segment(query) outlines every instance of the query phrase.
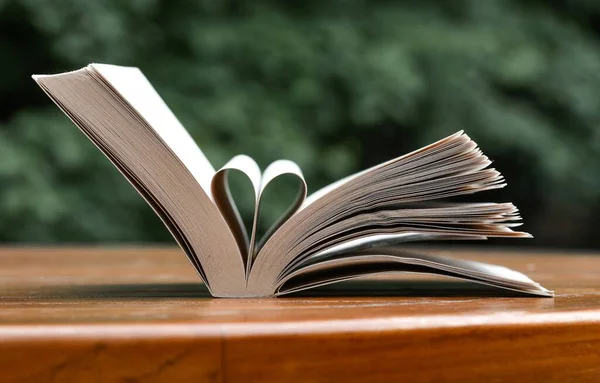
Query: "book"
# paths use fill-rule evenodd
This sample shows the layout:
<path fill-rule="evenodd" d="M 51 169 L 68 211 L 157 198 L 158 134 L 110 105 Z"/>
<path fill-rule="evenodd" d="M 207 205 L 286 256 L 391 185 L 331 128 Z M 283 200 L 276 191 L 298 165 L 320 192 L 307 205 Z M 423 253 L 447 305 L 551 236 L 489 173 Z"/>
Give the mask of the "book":
<path fill-rule="evenodd" d="M 159 216 L 200 276 L 214 297 L 262 297 L 279 296 L 327 284 L 374 274 L 396 272 L 428 273 L 462 279 L 538 296 L 552 296 L 553 293 L 519 272 L 504 267 L 428 254 L 402 248 L 404 243 L 429 240 L 478 240 L 493 237 L 528 238 L 530 234 L 514 230 L 521 224 L 518 209 L 511 203 L 481 203 L 457 202 L 455 197 L 504 187 L 506 183 L 499 172 L 490 167 L 491 162 L 468 135 L 461 131 L 427 146 L 342 179 L 307 196 L 307 186 L 299 166 L 290 160 L 277 160 L 262 171 L 253 159 L 245 155 L 235 156 L 217 171 L 139 69 L 105 64 L 91 64 L 79 70 L 55 75 L 34 75 L 33 79 L 51 99 L 120 171 Z M 264 193 L 272 181 L 284 175 L 298 184 L 298 194 L 285 213 L 261 236 L 256 229 Z M 232 172 L 243 174 L 251 183 L 255 206 L 251 229 L 246 230 L 231 194 L 229 180 Z"/>

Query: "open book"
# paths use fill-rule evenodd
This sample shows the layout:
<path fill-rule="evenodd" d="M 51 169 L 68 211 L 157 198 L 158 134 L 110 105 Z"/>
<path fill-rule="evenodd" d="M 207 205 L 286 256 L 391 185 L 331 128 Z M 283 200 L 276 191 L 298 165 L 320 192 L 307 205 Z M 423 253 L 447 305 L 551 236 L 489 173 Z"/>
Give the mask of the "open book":
<path fill-rule="evenodd" d="M 282 295 L 317 286 L 377 273 L 392 272 L 414 272 L 444 275 L 540 296 L 553 296 L 551 292 L 520 273 L 503 267 L 406 251 L 399 245 L 410 241 L 484 239 L 490 237 L 527 238 L 529 234 L 513 230 L 519 223 L 518 209 L 510 203 L 467 203 L 449 202 L 447 198 L 503 187 L 505 183 L 500 173 L 489 167 L 490 161 L 467 135 L 460 132 L 420 149 L 345 178 L 307 196 L 307 187 L 299 166 L 288 160 L 275 161 L 262 172 L 250 157 L 243 155 L 235 156 L 217 172 L 139 69 L 101 64 L 92 64 L 80 70 L 56 75 L 33 75 L 34 80 L 60 108 L 124 175 L 160 217 L 197 271 L 214 297 L 261 297 Z M 256 229 L 264 192 L 272 181 L 283 175 L 295 177 L 299 186 L 297 197 L 283 216 L 260 238 Z M 228 181 L 231 171 L 240 172 L 250 180 L 255 203 L 252 229 L 247 233 L 231 195 Z"/>

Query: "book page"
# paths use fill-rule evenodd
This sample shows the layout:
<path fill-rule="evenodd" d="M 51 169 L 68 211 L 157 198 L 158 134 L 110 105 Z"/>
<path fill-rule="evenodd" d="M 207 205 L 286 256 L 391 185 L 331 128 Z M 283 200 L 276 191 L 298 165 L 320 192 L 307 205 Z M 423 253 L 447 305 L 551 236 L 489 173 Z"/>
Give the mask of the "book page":
<path fill-rule="evenodd" d="M 254 204 L 254 220 L 256 221 L 257 212 L 261 186 L 261 173 L 258 164 L 250 157 L 246 155 L 237 155 L 225 164 L 215 175 L 211 183 L 211 188 L 215 202 L 236 238 L 240 251 L 243 256 L 246 269 L 248 266 L 248 260 L 251 247 L 249 246 L 250 240 L 243 221 L 230 190 L 228 176 L 231 171 L 237 171 L 242 173 L 251 182 Z"/>
<path fill-rule="evenodd" d="M 344 255 L 300 269 L 282 278 L 278 285 L 278 295 L 287 294 L 305 289 L 374 274 L 394 272 L 415 272 L 446 276 L 470 281 L 528 294 L 551 297 L 553 292 L 546 289 L 523 274 L 505 267 L 478 262 L 451 258 L 411 251 L 383 247 L 360 251 Z"/>
<path fill-rule="evenodd" d="M 442 240 L 477 240 L 486 239 L 483 236 L 459 234 L 454 234 L 414 231 L 416 232 L 408 232 L 388 234 L 374 234 L 349 240 L 326 248 L 309 257 L 299 265 L 303 266 L 320 262 L 339 256 L 359 251 L 363 251 L 375 248 L 389 247 L 411 242 Z M 295 265 L 294 263 L 289 265 Z"/>
<path fill-rule="evenodd" d="M 132 183 L 161 217 L 166 225 L 204 279 L 208 288 L 214 296 L 244 296 L 246 288 L 244 264 L 234 237 L 226 222 L 209 196 L 210 189 L 204 189 L 203 183 L 210 182 L 213 170 L 188 134 L 182 134 L 181 127 L 138 69 L 101 66 L 106 77 L 102 76 L 95 67 L 87 67 L 77 71 L 55 75 L 33 76 L 37 83 L 85 134 L 104 152 Z M 199 161 L 200 166 L 194 167 L 195 161 Z M 136 98 L 143 97 L 144 103 Z"/>
<path fill-rule="evenodd" d="M 253 232 L 253 247 L 254 254 L 258 253 L 263 245 L 278 228 L 290 217 L 300 209 L 306 197 L 307 191 L 307 185 L 300 167 L 295 162 L 288 160 L 277 160 L 269 165 L 265 170 L 262 176 L 260 192 L 260 196 L 257 207 L 257 212 L 255 219 L 254 227 L 256 228 L 260 214 L 261 205 L 265 203 L 263 198 L 264 192 L 274 180 L 282 176 L 290 175 L 295 178 L 298 191 L 295 198 L 288 207 L 286 211 L 273 223 L 264 235 L 260 239 L 256 238 L 256 232 Z"/>
<path fill-rule="evenodd" d="M 410 234 L 415 238 L 447 237 L 477 239 L 492 237 L 513 237 L 528 238 L 529 234 L 512 230 L 520 224 L 518 210 L 510 203 L 489 203 L 477 204 L 461 203 L 440 205 L 440 199 L 504 187 L 506 183 L 498 171 L 488 166 L 492 163 L 468 136 L 461 131 L 437 142 L 349 177 L 341 182 L 335 183 L 310 197 L 300 210 L 281 226 L 264 245 L 248 280 L 248 288 L 262 288 L 265 284 L 274 283 L 287 272 L 319 252 L 354 242 L 359 248 L 366 245 L 375 235 L 386 235 L 385 240 L 406 238 Z"/>
<path fill-rule="evenodd" d="M 463 131 L 459 131 L 451 136 L 437 142 L 431 144 L 407 154 L 401 156 L 356 173 L 343 178 L 314 192 L 307 197 L 305 202 L 301 208 L 304 208 L 321 198 L 334 191 L 343 185 L 361 176 L 364 176 L 371 172 L 375 171 L 380 168 L 385 167 L 403 159 L 415 156 L 432 149 L 443 145 L 445 142 L 450 141 L 454 138 L 458 137 L 463 134 Z"/>
<path fill-rule="evenodd" d="M 103 64 L 90 64 L 90 67 L 97 71 L 123 99 L 127 100 L 134 109 L 146 120 L 148 124 L 174 152 L 202 187 L 207 194 L 211 197 L 210 185 L 215 172 L 214 168 L 194 140 L 171 111 L 147 79 L 137 67 L 125 67 Z"/>
<path fill-rule="evenodd" d="M 233 158 L 216 173 L 212 181 L 213 198 L 237 239 L 240 250 L 244 255 L 244 260 L 248 274 L 254 257 L 260 246 L 257 229 L 262 206 L 264 205 L 264 192 L 275 179 L 285 175 L 293 175 L 298 184 L 298 193 L 286 211 L 278 219 L 263 236 L 262 242 L 294 213 L 298 210 L 306 195 L 306 185 L 300 169 L 294 162 L 287 160 L 278 160 L 269 165 L 262 174 L 256 162 L 247 155 L 238 155 Z M 246 231 L 242 218 L 232 197 L 227 178 L 230 171 L 239 171 L 249 179 L 253 187 L 254 211 L 250 237 Z"/>

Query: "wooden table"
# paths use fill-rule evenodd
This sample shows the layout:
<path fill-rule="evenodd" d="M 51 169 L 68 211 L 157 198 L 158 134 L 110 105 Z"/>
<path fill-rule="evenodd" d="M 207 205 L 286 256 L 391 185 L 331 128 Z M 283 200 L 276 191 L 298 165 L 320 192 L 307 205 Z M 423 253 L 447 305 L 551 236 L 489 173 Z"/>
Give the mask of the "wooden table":
<path fill-rule="evenodd" d="M 466 382 L 527 381 L 546 382 L 600 382 L 600 255 L 468 250 L 436 251 L 443 254 L 500 264 L 528 273 L 532 278 L 557 292 L 555 299 L 524 297 L 464 282 L 424 277 L 362 280 L 316 291 L 324 297 L 298 296 L 290 298 L 242 300 L 211 299 L 199 283 L 194 271 L 178 248 L 94 248 L 13 249 L 0 249 L 0 381 L 21 382 L 63 381 L 176 382 L 252 382 L 322 381 L 395 382 L 405 381 Z"/>

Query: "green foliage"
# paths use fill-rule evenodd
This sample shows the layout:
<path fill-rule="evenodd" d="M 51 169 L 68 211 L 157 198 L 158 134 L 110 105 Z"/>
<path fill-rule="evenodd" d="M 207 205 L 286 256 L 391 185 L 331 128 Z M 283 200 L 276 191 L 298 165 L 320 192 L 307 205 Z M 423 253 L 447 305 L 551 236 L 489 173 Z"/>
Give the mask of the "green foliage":
<path fill-rule="evenodd" d="M 347 174 L 388 159 L 464 128 L 504 172 L 510 186 L 502 192 L 483 195 L 487 199 L 512 200 L 522 209 L 527 229 L 538 237 L 538 244 L 599 245 L 592 219 L 600 213 L 600 28 L 600 5 L 592 0 L 549 3 L 538 1 L 326 1 L 168 1 L 0 0 L 0 209 L 0 241 L 141 241 L 168 240 L 168 233 L 123 178 L 42 93 L 28 77 L 33 73 L 49 73 L 75 69 L 95 61 L 140 67 L 217 168 L 238 152 L 252 155 L 262 167 L 281 157 L 300 163 L 312 191 Z M 292 190 L 283 189 L 264 216 L 269 223 L 291 198 Z M 241 207 L 248 214 L 248 202 Z"/>

